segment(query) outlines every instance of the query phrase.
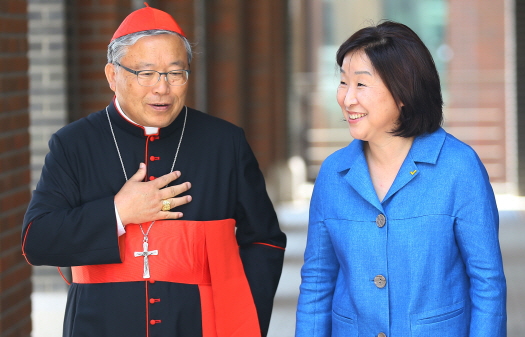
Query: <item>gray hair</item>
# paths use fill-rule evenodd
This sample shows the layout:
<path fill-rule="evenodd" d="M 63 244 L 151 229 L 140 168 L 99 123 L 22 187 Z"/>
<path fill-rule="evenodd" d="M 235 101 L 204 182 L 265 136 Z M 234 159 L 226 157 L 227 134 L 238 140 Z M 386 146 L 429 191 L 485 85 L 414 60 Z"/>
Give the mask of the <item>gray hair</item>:
<path fill-rule="evenodd" d="M 141 38 L 149 36 L 162 35 L 160 34 L 176 35 L 180 37 L 184 43 L 187 54 L 188 62 L 188 67 L 191 63 L 192 57 L 192 52 L 191 45 L 185 37 L 178 33 L 166 30 L 145 30 L 147 31 L 142 31 L 125 35 L 114 40 L 108 45 L 107 57 L 108 63 L 116 64 L 114 63 L 120 63 L 120 62 L 127 52 L 128 47 L 133 45 Z"/>

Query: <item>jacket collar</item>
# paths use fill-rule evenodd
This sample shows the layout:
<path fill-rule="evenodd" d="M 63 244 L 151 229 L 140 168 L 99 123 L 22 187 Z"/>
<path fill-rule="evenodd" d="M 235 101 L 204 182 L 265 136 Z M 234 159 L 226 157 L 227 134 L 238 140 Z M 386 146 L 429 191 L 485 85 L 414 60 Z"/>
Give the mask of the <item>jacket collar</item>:
<path fill-rule="evenodd" d="M 426 134 L 416 137 L 406 158 L 410 158 L 415 162 L 422 162 L 432 164 L 436 164 L 438 158 L 446 137 L 446 133 L 444 129 L 440 127 L 438 130 L 430 134 Z M 341 157 L 340 157 L 336 168 L 338 172 L 341 172 L 352 168 L 355 163 L 364 160 L 366 164 L 363 148 L 363 141 L 359 140 L 353 140 L 349 145 L 341 150 Z"/>
<path fill-rule="evenodd" d="M 423 163 L 436 164 L 438 158 L 446 136 L 446 132 L 440 127 L 436 132 L 416 137 L 409 152 L 385 198 L 380 202 L 374 189 L 370 176 L 367 163 L 363 149 L 363 141 L 359 140 L 354 140 L 345 148 L 341 150 L 336 166 L 336 170 L 344 175 L 344 179 L 353 187 L 355 191 L 371 204 L 384 213 L 382 205 L 392 196 L 398 191 L 419 175 L 419 169 L 416 163 Z"/>

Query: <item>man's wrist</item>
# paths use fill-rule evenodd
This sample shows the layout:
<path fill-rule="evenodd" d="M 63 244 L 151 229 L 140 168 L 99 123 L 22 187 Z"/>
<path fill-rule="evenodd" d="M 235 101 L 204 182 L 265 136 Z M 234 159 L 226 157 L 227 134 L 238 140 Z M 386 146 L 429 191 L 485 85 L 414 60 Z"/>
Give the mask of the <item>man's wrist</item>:
<path fill-rule="evenodd" d="M 117 209 L 116 203 L 114 203 L 115 213 L 117 222 L 117 226 L 118 234 L 119 237 L 126 233 L 125 229 Z"/>

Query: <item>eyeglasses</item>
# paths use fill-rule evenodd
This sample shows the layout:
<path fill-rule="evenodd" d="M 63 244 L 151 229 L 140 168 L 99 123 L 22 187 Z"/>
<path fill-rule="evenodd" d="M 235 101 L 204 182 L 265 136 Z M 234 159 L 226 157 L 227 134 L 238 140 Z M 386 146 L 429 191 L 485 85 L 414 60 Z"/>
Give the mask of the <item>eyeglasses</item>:
<path fill-rule="evenodd" d="M 115 62 L 116 65 L 137 76 L 137 80 L 139 85 L 148 87 L 156 85 L 159 81 L 162 75 L 165 75 L 165 78 L 169 85 L 176 86 L 180 86 L 185 84 L 188 80 L 191 70 L 175 70 L 168 72 L 163 73 L 153 70 L 146 70 L 136 71 L 126 67 L 122 65 L 117 62 Z"/>

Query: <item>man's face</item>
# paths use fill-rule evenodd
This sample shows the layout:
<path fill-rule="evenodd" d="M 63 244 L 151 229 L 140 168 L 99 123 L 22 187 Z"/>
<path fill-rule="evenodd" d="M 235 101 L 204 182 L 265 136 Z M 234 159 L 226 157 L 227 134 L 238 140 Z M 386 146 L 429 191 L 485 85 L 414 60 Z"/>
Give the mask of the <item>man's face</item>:
<path fill-rule="evenodd" d="M 111 88 L 114 92 L 124 113 L 135 122 L 143 126 L 163 128 L 171 124 L 178 115 L 184 106 L 188 87 L 188 83 L 181 86 L 170 86 L 163 74 L 157 84 L 149 87 L 139 85 L 136 75 L 129 72 L 122 68 L 115 72 L 116 66 L 112 64 L 107 64 L 105 70 L 107 78 Z M 137 71 L 144 70 L 155 70 L 159 72 L 166 72 L 183 69 L 189 69 L 186 50 L 182 39 L 175 35 L 162 34 L 140 38 L 135 44 L 129 47 L 126 54 L 120 61 L 121 65 Z"/>

